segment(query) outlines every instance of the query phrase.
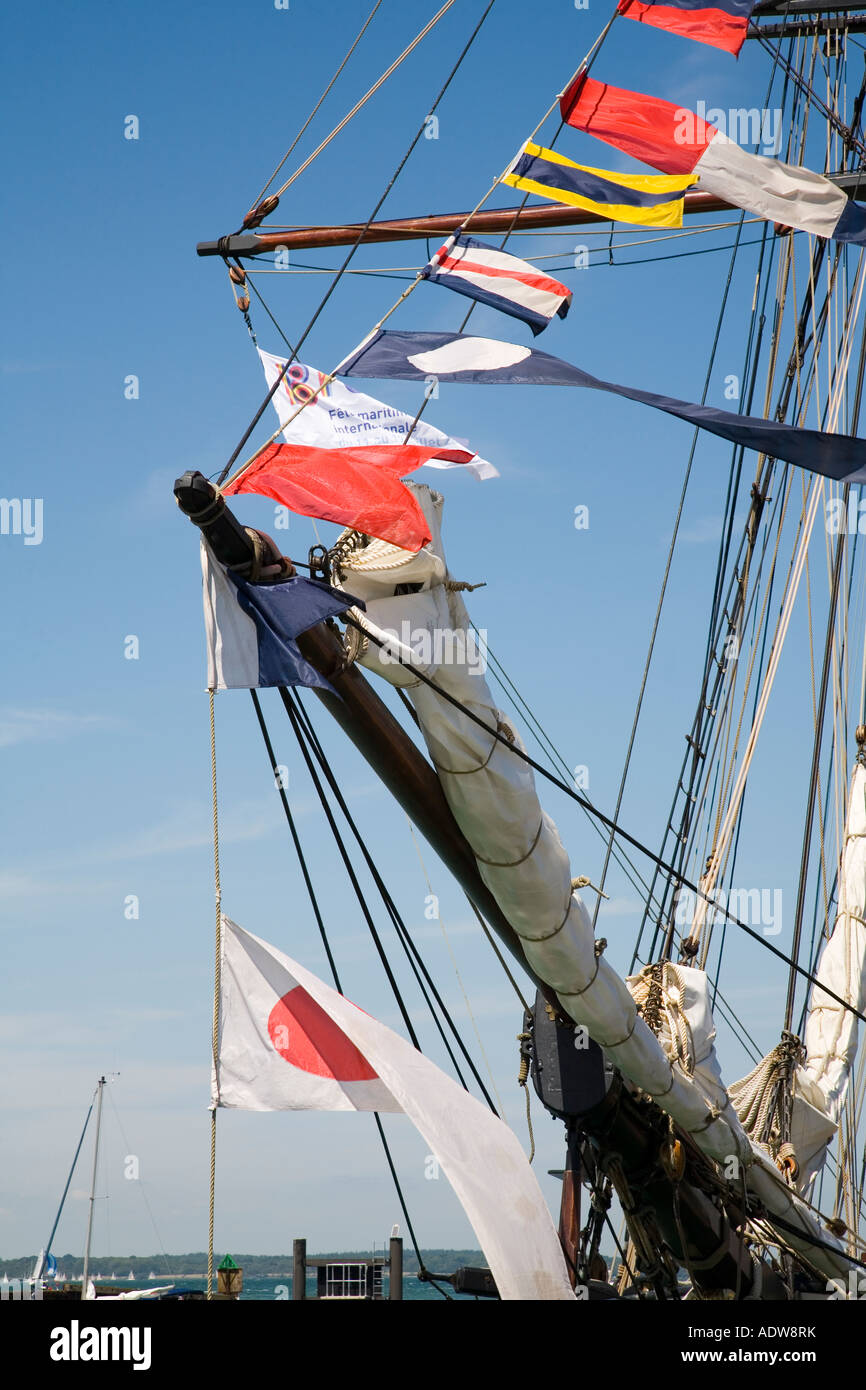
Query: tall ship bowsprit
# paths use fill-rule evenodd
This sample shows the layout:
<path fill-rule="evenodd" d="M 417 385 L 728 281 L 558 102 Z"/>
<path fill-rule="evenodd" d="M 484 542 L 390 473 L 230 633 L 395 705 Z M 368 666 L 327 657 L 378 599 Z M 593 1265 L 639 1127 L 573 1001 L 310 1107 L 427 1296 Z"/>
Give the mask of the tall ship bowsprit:
<path fill-rule="evenodd" d="M 199 243 L 198 254 L 224 264 L 268 390 L 229 460 L 209 478 L 191 469 L 175 482 L 176 502 L 200 533 L 213 756 L 217 962 L 213 1030 L 212 1144 L 220 1108 L 373 1111 L 412 1241 L 416 1240 L 379 1113 L 408 1114 L 461 1200 L 489 1265 L 483 1271 L 420 1271 L 433 1284 L 514 1300 L 819 1300 L 855 1297 L 866 1266 L 863 1218 L 865 1066 L 857 1035 L 866 1015 L 866 654 L 860 481 L 866 480 L 866 439 L 858 435 L 866 358 L 863 44 L 866 14 L 857 4 L 729 0 L 698 10 L 687 0 L 621 0 L 582 59 L 565 57 L 560 90 L 540 96 L 539 121 L 468 210 L 383 219 L 382 206 L 468 54 L 482 54 L 490 5 L 478 6 L 431 110 L 407 124 L 406 156 L 373 209 L 347 207 L 344 225 L 277 224 L 279 203 L 306 212 L 296 180 L 381 86 L 380 80 L 286 180 L 284 159 L 235 233 Z M 496 586 L 520 568 L 478 527 L 473 553 L 446 556 L 444 516 L 466 505 L 451 473 L 468 473 L 496 488 L 495 450 L 444 433 L 458 386 L 507 386 L 516 411 L 555 387 L 606 393 L 612 456 L 630 453 L 618 399 L 681 421 L 683 485 L 650 630 L 610 633 L 636 654 L 634 707 L 614 804 L 597 806 L 473 625 L 471 567 Z M 521 1143 L 504 1120 L 377 863 L 319 730 L 332 717 L 463 891 L 490 946 L 490 971 L 519 998 L 520 1082 L 562 1126 L 564 1161 L 558 1230 Z M 222 690 L 249 691 L 264 754 L 332 975 L 326 984 L 304 965 L 304 941 L 263 941 L 225 915 L 219 864 L 216 732 Z M 643 269 L 633 269 L 630 332 L 652 339 L 636 286 L 665 257 L 707 253 L 704 312 L 711 349 L 701 400 L 668 395 L 663 366 L 647 351 L 647 380 L 623 385 L 588 371 L 591 324 L 572 331 L 579 279 L 632 263 L 640 245 Z M 699 635 L 688 634 L 695 713 L 650 823 L 626 818 L 635 750 L 654 737 L 643 706 L 684 545 L 683 506 L 706 449 L 712 449 L 717 572 Z M 272 709 L 288 722 L 335 848 L 403 1018 L 398 1034 L 343 997 L 339 956 L 304 856 L 261 688 L 278 690 Z M 627 32 L 633 53 L 647 37 L 635 23 L 667 31 L 672 64 L 700 50 L 721 74 L 746 42 L 765 51 L 766 86 L 734 131 L 724 112 L 683 106 L 620 85 L 612 36 Z M 781 744 L 772 724 L 783 686 L 801 691 L 811 710 L 811 745 L 787 749 L 805 790 L 800 843 L 788 845 L 793 896 L 782 933 L 776 888 L 740 889 L 737 862 L 775 808 L 756 805 Z M 421 243 L 427 259 L 328 371 L 310 365 L 305 341 L 367 244 Z M 732 942 L 754 970 L 786 979 L 786 1000 L 768 1051 L 730 998 Z M 377 922 L 386 917 L 450 1059 L 449 1074 L 425 1057 Z M 312 319 L 294 323 L 277 273 L 311 250 L 338 253 Z M 603 932 L 608 891 L 622 882 L 641 900 L 630 968 L 615 970 Z M 249 493 L 322 527 L 307 555 L 241 519 Z M 577 638 L 565 625 L 557 682 L 585 680 Z M 586 813 L 567 850 L 546 808 L 553 800 Z M 753 1064 L 732 1076 L 715 1035 L 720 1019 Z M 418 384 L 414 413 L 388 404 L 388 379 Z M 717 390 L 720 339 L 742 355 L 722 397 Z M 380 78 L 387 78 L 455 3 L 449 0 Z M 576 227 L 591 245 L 569 258 L 558 238 Z M 450 302 L 455 331 L 423 326 L 440 322 Z M 561 595 L 577 629 L 580 602 Z M 544 489 L 543 449 L 533 464 Z"/>

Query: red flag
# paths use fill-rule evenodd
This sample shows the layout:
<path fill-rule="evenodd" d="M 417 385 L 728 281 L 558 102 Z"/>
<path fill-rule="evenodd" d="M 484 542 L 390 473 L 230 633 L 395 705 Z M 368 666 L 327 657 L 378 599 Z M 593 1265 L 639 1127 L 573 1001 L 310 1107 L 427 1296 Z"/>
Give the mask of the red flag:
<path fill-rule="evenodd" d="M 624 151 L 665 174 L 691 174 L 719 131 L 698 115 L 663 100 L 599 82 L 581 73 L 574 80 L 560 100 L 561 117 L 566 123 Z"/>
<path fill-rule="evenodd" d="M 729 52 L 737 57 L 745 39 L 755 0 L 706 0 L 706 5 L 695 4 L 692 0 L 619 0 L 617 12 L 626 17 Z"/>
<path fill-rule="evenodd" d="M 317 447 L 276 443 L 268 445 L 245 472 L 224 490 L 227 495 L 251 493 L 270 497 L 299 514 L 335 522 L 416 552 L 432 539 L 420 506 L 399 478 L 436 457 L 463 464 L 475 457 L 471 452 L 410 445 L 391 445 L 326 449 Z"/>

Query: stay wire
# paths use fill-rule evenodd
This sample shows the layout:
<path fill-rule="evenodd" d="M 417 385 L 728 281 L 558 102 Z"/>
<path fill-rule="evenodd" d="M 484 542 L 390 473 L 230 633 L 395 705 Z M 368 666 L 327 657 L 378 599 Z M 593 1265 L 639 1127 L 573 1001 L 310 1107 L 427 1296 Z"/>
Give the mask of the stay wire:
<path fill-rule="evenodd" d="M 275 196 L 279 199 L 295 181 L 314 161 L 327 146 L 348 124 L 355 115 L 378 90 L 390 76 L 414 50 L 452 6 L 456 0 L 447 0 L 432 18 L 346 115 L 278 190 Z"/>
<path fill-rule="evenodd" d="M 281 693 L 300 748 L 309 773 L 312 780 L 362 911 L 411 1040 L 416 1049 L 420 1051 L 420 1045 L 397 982 L 392 970 L 347 850 L 309 752 L 298 725 L 293 711 L 281 688 Z"/>
<path fill-rule="evenodd" d="M 421 1252 L 413 1227 L 399 1179 L 387 1141 L 379 1112 L 373 1112 L 375 1121 L 382 1141 L 385 1154 L 406 1224 L 419 1266 L 419 1276 L 425 1282 L 430 1282 L 445 1299 L 452 1300 L 453 1296 L 441 1287 L 427 1270 Z"/>
<path fill-rule="evenodd" d="M 736 493 L 739 486 L 739 470 L 735 488 L 733 484 L 734 466 L 738 454 L 734 450 L 728 484 L 728 495 L 725 506 L 728 519 L 727 534 L 723 534 L 719 552 L 704 663 L 704 672 L 698 704 L 691 731 L 693 751 L 700 747 L 704 736 L 704 709 L 713 708 L 722 682 L 717 675 L 712 698 L 708 699 L 707 691 L 716 649 L 721 638 L 721 631 L 713 636 L 715 623 L 720 622 L 720 604 L 722 600 L 722 583 L 728 557 Z M 662 853 L 670 833 L 676 833 L 673 819 L 681 790 L 686 798 L 682 813 L 678 835 L 680 866 L 688 856 L 688 838 L 690 807 L 694 802 L 702 784 L 704 770 L 695 751 L 689 752 L 688 742 L 677 783 L 662 844 Z M 747 374 L 749 354 L 754 354 L 749 400 L 753 392 L 769 285 L 769 272 L 774 258 L 775 244 L 767 268 L 767 275 L 763 274 L 768 230 L 765 226 L 756 276 L 756 287 L 744 369 Z M 757 300 L 757 287 L 763 277 L 764 283 L 763 299 L 758 320 L 758 338 L 755 346 L 755 316 Z M 768 105 L 776 74 L 775 63 L 769 77 L 764 106 Z M 646 911 L 639 932 L 636 950 L 639 950 L 647 915 Z M 783 79 L 782 107 L 784 107 L 788 81 L 787 75 Z M 653 953 L 660 926 L 659 920 L 655 927 Z M 765 479 L 769 477 L 773 467 L 771 462 L 765 470 Z M 729 583 L 729 592 L 736 579 L 736 570 Z M 682 778 L 688 774 L 688 786 L 682 786 Z M 698 825 L 696 820 L 691 827 L 692 836 Z M 765 481 L 760 489 L 765 492 L 769 484 Z M 685 772 L 691 757 L 691 771 Z M 669 882 L 664 897 L 672 889 Z"/>
<path fill-rule="evenodd" d="M 735 487 L 734 480 L 737 453 L 733 450 L 728 481 L 728 493 L 725 504 L 728 523 L 727 535 L 723 534 L 720 544 L 704 661 L 704 670 L 698 704 L 691 731 L 692 745 L 688 740 L 665 829 L 662 845 L 662 853 L 671 833 L 677 834 L 680 868 L 685 863 L 688 851 L 688 836 L 690 811 L 700 789 L 703 771 L 696 751 L 703 741 L 704 711 L 715 704 L 715 698 L 708 703 L 707 694 L 716 650 L 721 639 L 721 632 L 713 639 L 714 628 L 719 620 L 719 606 L 722 596 L 722 581 L 728 557 L 736 494 L 739 484 L 739 471 Z M 737 252 L 741 245 L 743 222 L 741 217 L 738 229 L 725 288 L 712 352 L 715 353 Z M 752 317 L 746 354 L 748 368 L 748 357 L 754 346 L 754 325 L 757 296 L 757 291 L 753 301 Z M 756 277 L 756 284 L 761 281 L 768 233 L 765 227 Z M 638 933 L 633 961 L 638 954 L 649 912 L 649 904 L 644 913 Z M 685 799 L 678 833 L 674 829 L 674 818 L 681 791 Z M 771 254 L 764 286 L 764 298 L 760 312 L 759 325 L 763 324 L 770 268 L 773 258 Z M 662 919 L 661 914 L 656 922 L 650 955 L 654 956 Z M 765 108 L 769 100 L 776 74 L 775 63 L 768 79 Z M 669 892 L 675 891 L 670 880 L 662 893 L 666 901 Z M 651 882 L 654 890 L 658 875 L 656 871 Z M 717 675 L 716 691 L 720 690 L 721 680 Z M 683 786 L 683 777 L 688 779 L 688 787 Z M 691 771 L 686 771 L 691 757 Z M 760 350 L 760 333 L 756 352 Z M 696 443 L 693 438 L 692 455 Z M 758 365 L 756 360 L 752 376 Z"/>
<path fill-rule="evenodd" d="M 422 1050 L 379 935 L 376 931 L 370 911 L 325 794 L 324 789 L 315 770 L 299 721 L 285 691 L 281 689 L 281 696 L 312 779 L 327 817 L 348 873 L 402 1014 L 412 1041 L 417 1050 Z M 467 1090 L 466 1083 L 455 1057 L 427 998 L 410 956 L 410 962 L 421 990 L 461 1084 Z"/>
<path fill-rule="evenodd" d="M 733 874 L 733 864 L 736 859 L 737 848 L 739 843 L 739 831 L 742 824 L 742 815 L 743 807 L 741 806 L 738 820 L 737 839 L 734 848 L 733 857 L 728 869 L 729 874 Z M 793 79 L 797 79 L 797 75 L 790 65 L 781 60 L 785 68 L 786 73 L 785 82 L 785 89 L 787 90 L 789 76 Z M 723 928 L 721 944 L 717 968 L 717 979 L 718 977 L 718 971 L 721 969 L 722 959 L 726 935 L 726 928 Z M 797 948 L 792 953 L 796 958 L 799 953 L 799 923 L 801 915 L 801 904 L 798 900 L 798 930 L 796 934 L 797 938 Z M 800 94 L 804 91 L 813 96 L 815 95 L 808 83 L 804 84 L 801 80 L 798 84 Z M 795 981 L 789 978 L 789 990 L 792 994 L 795 986 Z M 816 914 L 817 912 L 817 899 L 820 886 L 820 877 L 819 881 L 816 885 Z M 821 254 L 823 254 L 824 245 L 822 242 L 821 247 Z M 765 286 L 765 297 L 766 299 L 767 286 Z M 763 638 L 766 643 L 766 631 Z M 829 775 L 828 777 L 828 792 L 829 790 Z M 756 690 L 756 702 L 757 700 L 757 688 Z M 812 953 L 810 947 L 810 959 Z M 784 105 L 784 94 L 783 96 L 783 107 Z M 819 738 L 816 733 L 816 740 Z"/>
<path fill-rule="evenodd" d="M 341 74 L 381 5 L 382 0 L 377 0 L 351 46 L 319 99 L 280 162 L 276 167 L 253 202 L 251 207 L 256 207 L 263 199 L 267 191 L 306 131 Z"/>
<path fill-rule="evenodd" d="M 343 991 L 336 964 L 331 949 L 318 901 L 308 868 L 284 786 L 278 770 L 278 766 L 267 727 L 256 690 L 251 689 L 250 694 L 270 762 L 275 784 L 279 794 L 291 835 L 301 871 L 333 978 L 339 993 Z"/>
<path fill-rule="evenodd" d="M 170 1256 L 166 1250 L 147 1195 L 146 1185 L 139 1176 L 137 1183 L 143 1201 L 160 1250 L 162 1254 L 166 1274 L 170 1275 Z M 132 1150 L 110 1088 L 106 1088 L 109 1102 L 119 1129 L 128 1155 L 132 1157 Z"/>
<path fill-rule="evenodd" d="M 290 353 L 294 353 L 295 350 L 274 315 L 265 301 L 264 298 L 250 276 L 248 274 L 246 283 L 256 296 L 279 336 L 288 349 Z"/>
<path fill-rule="evenodd" d="M 420 970 L 440 1009 L 476 1081 L 493 1113 L 499 1114 L 450 1014 L 440 995 L 375 863 L 342 794 L 308 713 L 296 695 L 291 702 L 312 749 L 362 853 L 393 924 L 435 1025 L 463 1086 L 468 1089 L 440 1022 L 430 1001 L 418 972 Z M 284 703 L 289 707 L 285 696 Z"/>

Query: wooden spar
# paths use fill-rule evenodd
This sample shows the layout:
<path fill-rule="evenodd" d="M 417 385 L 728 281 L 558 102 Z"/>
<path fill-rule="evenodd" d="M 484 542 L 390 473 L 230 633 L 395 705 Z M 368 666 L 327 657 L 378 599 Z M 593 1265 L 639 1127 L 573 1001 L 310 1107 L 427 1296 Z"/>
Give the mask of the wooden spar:
<path fill-rule="evenodd" d="M 480 876 L 477 862 L 447 803 L 436 772 L 357 666 L 345 664 L 345 653 L 337 633 L 323 622 L 300 635 L 297 642 L 304 656 L 328 679 L 338 696 L 319 689 L 315 692 L 466 892 L 468 897 L 544 995 L 555 1003 L 554 993 L 534 975 L 525 957 L 520 940 Z M 205 533 L 217 557 L 237 571 L 248 567 L 255 554 L 250 533 L 240 525 L 212 484 L 198 472 L 187 472 L 175 482 L 175 496 L 181 510 Z"/>
<path fill-rule="evenodd" d="M 365 229 L 363 224 L 298 227 L 225 237 L 219 241 L 198 243 L 196 250 L 199 256 L 230 255 L 248 257 L 273 251 L 281 247 L 291 249 L 312 249 L 352 245 L 360 236 L 363 243 L 375 243 L 445 237 L 452 234 L 468 216 L 468 211 L 430 216 L 373 222 Z M 561 203 L 546 203 L 540 206 L 484 209 L 472 216 L 469 231 L 473 233 L 505 233 L 512 229 L 528 230 L 575 226 L 611 221 L 600 214 Z M 697 192 L 685 194 L 684 210 L 687 215 L 731 210 L 730 204 L 710 193 Z"/>
<path fill-rule="evenodd" d="M 359 240 L 364 243 L 397 242 L 450 236 L 470 215 L 467 211 L 394 220 L 334 226 L 298 226 L 277 230 L 234 234 L 215 241 L 197 243 L 198 256 L 251 257 L 284 248 L 290 250 L 351 246 Z M 538 206 L 483 209 L 471 216 L 470 233 L 506 234 L 512 230 L 543 230 L 560 227 L 565 228 L 612 221 L 608 216 L 560 203 L 545 203 Z M 706 192 L 685 193 L 684 215 L 695 215 L 738 210 L 721 198 Z M 860 173 L 842 172 L 825 176 L 857 201 L 866 201 L 866 190 Z"/>

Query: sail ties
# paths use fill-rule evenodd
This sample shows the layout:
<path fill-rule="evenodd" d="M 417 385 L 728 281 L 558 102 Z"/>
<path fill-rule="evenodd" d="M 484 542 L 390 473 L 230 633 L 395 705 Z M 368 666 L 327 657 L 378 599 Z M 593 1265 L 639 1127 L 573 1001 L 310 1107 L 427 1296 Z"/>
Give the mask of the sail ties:
<path fill-rule="evenodd" d="M 739 1118 L 750 1138 L 774 1159 L 780 1169 L 789 1181 L 795 1180 L 799 1173 L 800 1165 L 795 1145 L 790 1141 L 797 1069 L 803 1061 L 804 1051 L 800 1039 L 786 1031 L 778 1045 L 745 1077 L 729 1086 L 729 1093 Z"/>

